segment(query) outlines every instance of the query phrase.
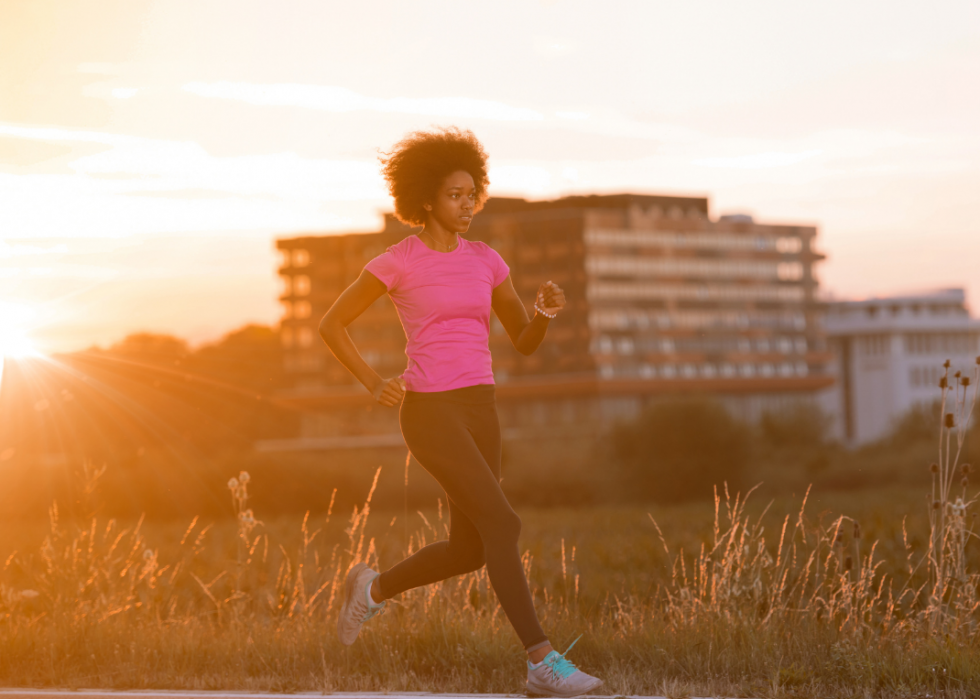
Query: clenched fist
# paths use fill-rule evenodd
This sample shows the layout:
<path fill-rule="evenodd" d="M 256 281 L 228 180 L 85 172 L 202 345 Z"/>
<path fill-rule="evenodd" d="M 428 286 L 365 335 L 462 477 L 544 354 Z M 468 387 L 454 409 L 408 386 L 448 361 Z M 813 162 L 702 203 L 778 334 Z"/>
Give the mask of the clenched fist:
<path fill-rule="evenodd" d="M 405 395 L 406 387 L 405 381 L 400 376 L 393 378 L 384 380 L 373 390 L 373 395 L 376 400 L 384 406 L 391 407 L 400 403 Z"/>
<path fill-rule="evenodd" d="M 556 284 L 551 281 L 540 284 L 537 294 L 535 303 L 548 314 L 553 314 L 564 307 L 566 302 L 563 290 Z"/>

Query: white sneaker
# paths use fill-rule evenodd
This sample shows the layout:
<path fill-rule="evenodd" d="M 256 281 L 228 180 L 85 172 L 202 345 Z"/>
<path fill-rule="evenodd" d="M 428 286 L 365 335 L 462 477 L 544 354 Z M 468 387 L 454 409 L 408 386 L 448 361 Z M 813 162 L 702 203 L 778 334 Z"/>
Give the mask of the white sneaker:
<path fill-rule="evenodd" d="M 574 664 L 556 651 L 552 650 L 539 664 L 533 665 L 528 661 L 528 676 L 525 695 L 532 696 L 561 697 L 566 698 L 587 694 L 601 685 L 603 680 L 578 670 Z M 566 655 L 578 638 L 565 650 Z"/>
<path fill-rule="evenodd" d="M 387 602 L 375 603 L 368 597 L 368 588 L 370 584 L 380 574 L 363 563 L 359 563 L 351 568 L 346 579 L 344 602 L 338 616 L 337 631 L 340 641 L 345 645 L 353 644 L 359 633 L 362 624 L 374 616 L 382 612 Z"/>

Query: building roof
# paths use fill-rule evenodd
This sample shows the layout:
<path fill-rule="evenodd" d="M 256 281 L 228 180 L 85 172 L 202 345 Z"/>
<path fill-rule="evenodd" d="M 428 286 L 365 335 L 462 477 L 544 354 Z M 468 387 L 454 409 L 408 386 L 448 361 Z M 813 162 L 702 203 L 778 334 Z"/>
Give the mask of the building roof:
<path fill-rule="evenodd" d="M 966 304 L 966 294 L 963 288 L 956 287 L 922 292 L 869 298 L 860 300 L 847 300 L 831 301 L 827 303 L 826 329 L 830 336 L 866 333 L 899 332 L 925 332 L 980 331 L 980 320 L 972 318 Z"/>

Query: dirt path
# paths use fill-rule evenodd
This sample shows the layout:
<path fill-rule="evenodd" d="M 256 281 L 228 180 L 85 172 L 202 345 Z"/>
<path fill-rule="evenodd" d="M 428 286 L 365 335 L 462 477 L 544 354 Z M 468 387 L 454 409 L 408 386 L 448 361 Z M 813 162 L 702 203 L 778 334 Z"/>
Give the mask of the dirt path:
<path fill-rule="evenodd" d="M 437 694 L 422 692 L 402 692 L 382 693 L 360 692 L 341 692 L 324 695 L 317 692 L 301 692 L 289 695 L 266 693 L 207 691 L 167 691 L 163 690 L 123 691 L 88 689 L 74 690 L 42 689 L 24 689 L 9 688 L 0 690 L 0 699 L 184 699 L 282 699 L 286 696 L 305 697 L 315 697 L 328 696 L 332 699 L 486 699 L 511 699 L 525 696 L 521 694 Z M 624 697 L 620 695 L 615 699 L 665 699 L 662 697 Z M 605 695 L 585 695 L 589 696 L 607 696 Z"/>

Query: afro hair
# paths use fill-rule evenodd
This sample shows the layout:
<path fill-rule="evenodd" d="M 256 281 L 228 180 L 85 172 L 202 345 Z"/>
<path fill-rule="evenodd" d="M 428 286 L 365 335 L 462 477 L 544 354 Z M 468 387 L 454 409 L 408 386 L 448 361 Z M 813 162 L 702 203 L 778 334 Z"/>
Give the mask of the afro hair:
<path fill-rule="evenodd" d="M 395 216 L 404 223 L 415 226 L 425 225 L 427 214 L 423 204 L 431 202 L 444 179 L 454 172 L 461 170 L 468 172 L 474 180 L 476 199 L 474 211 L 479 211 L 486 199 L 489 182 L 487 170 L 487 155 L 472 131 L 449 126 L 432 131 L 417 131 L 409 134 L 395 145 L 391 152 L 381 154 L 382 171 L 395 204 Z"/>

